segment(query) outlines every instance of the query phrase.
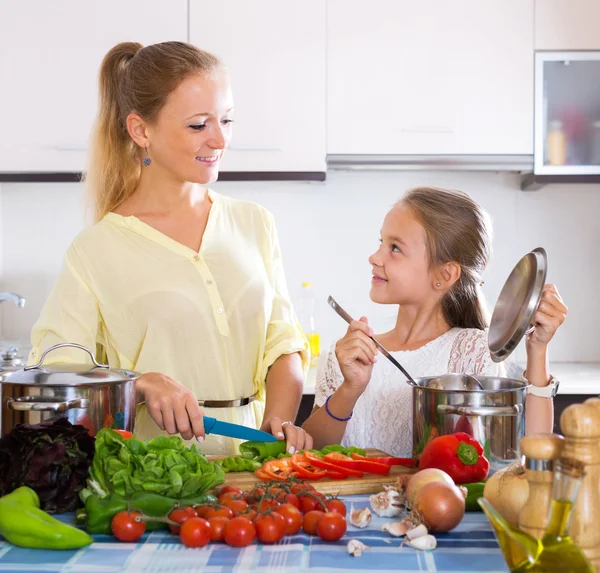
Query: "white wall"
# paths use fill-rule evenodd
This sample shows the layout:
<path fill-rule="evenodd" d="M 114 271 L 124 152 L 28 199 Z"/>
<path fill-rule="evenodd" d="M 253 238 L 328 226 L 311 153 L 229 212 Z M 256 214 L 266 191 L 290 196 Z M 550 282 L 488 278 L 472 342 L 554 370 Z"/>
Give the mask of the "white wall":
<path fill-rule="evenodd" d="M 521 192 L 517 175 L 504 173 L 426 172 L 329 172 L 326 183 L 266 183 L 262 182 L 218 183 L 213 188 L 222 193 L 259 202 L 273 212 L 277 221 L 290 292 L 296 299 L 302 281 L 311 281 L 318 299 L 317 319 L 324 347 L 345 331 L 344 324 L 325 303 L 328 294 L 332 294 L 352 315 L 368 315 L 377 329 L 394 321 L 394 308 L 378 307 L 368 300 L 371 272 L 366 258 L 377 247 L 381 222 L 388 208 L 410 187 L 421 184 L 458 188 L 469 193 L 492 215 L 495 231 L 493 259 L 485 277 L 484 290 L 492 306 L 508 274 L 520 257 L 534 247 L 543 246 L 549 254 L 549 281 L 556 282 L 569 310 L 569 317 L 552 346 L 552 360 L 592 362 L 600 360 L 600 347 L 597 342 L 597 326 L 600 322 L 598 245 L 600 237 L 597 215 L 600 211 L 600 185 L 548 186 L 537 192 Z M 84 226 L 82 186 L 78 184 L 3 184 L 0 190 L 0 259 L 3 263 L 2 290 L 14 290 L 29 299 L 24 310 L 3 304 L 2 338 L 27 341 L 30 327 L 35 320 L 58 272 L 65 251 L 71 239 Z"/>

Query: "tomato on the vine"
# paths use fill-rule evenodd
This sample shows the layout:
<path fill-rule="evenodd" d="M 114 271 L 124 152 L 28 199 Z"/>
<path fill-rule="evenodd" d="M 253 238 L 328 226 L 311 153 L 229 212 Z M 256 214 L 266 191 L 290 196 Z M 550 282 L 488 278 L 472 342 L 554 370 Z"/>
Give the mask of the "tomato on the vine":
<path fill-rule="evenodd" d="M 196 517 L 190 517 L 181 525 L 180 534 L 180 538 L 183 544 L 192 548 L 203 547 L 207 545 L 211 539 L 212 531 L 209 522 L 202 518 Z"/>
<path fill-rule="evenodd" d="M 231 520 L 227 518 L 222 516 L 215 516 L 208 519 L 209 524 L 211 528 L 211 541 L 216 542 L 223 541 L 224 531 L 225 525 Z"/>
<path fill-rule="evenodd" d="M 248 519 L 241 517 L 235 517 L 225 525 L 223 538 L 225 543 L 233 547 L 243 547 L 249 545 L 256 538 L 256 529 L 253 523 Z"/>
<path fill-rule="evenodd" d="M 112 518 L 111 525 L 111 529 L 114 536 L 121 541 L 128 542 L 133 542 L 139 540 L 146 530 L 146 524 L 142 519 L 142 514 L 138 512 L 121 511 Z"/>
<path fill-rule="evenodd" d="M 233 512 L 234 516 L 236 516 L 247 511 L 248 507 L 248 503 L 241 499 L 232 499 L 226 501 L 224 505 L 227 507 Z"/>
<path fill-rule="evenodd" d="M 280 541 L 286 533 L 286 519 L 279 513 L 273 512 L 269 514 L 260 514 L 255 518 L 254 522 L 257 537 L 261 542 L 270 544 Z"/>
<path fill-rule="evenodd" d="M 324 511 L 326 510 L 325 501 L 325 497 L 323 494 L 316 492 L 312 492 L 311 494 L 307 494 L 299 497 L 300 503 L 300 508 L 305 514 L 311 511 L 315 510 Z"/>
<path fill-rule="evenodd" d="M 335 512 L 340 514 L 345 517 L 347 513 L 347 508 L 343 501 L 337 498 L 334 498 L 326 501 L 327 511 L 330 512 Z"/>
<path fill-rule="evenodd" d="M 288 503 L 281 505 L 274 510 L 286 519 L 286 534 L 291 535 L 295 534 L 302 528 L 303 522 L 303 518 L 302 514 L 298 508 L 292 504 Z"/>
<path fill-rule="evenodd" d="M 316 525 L 316 531 L 320 538 L 326 541 L 336 541 L 342 538 L 346 531 L 347 526 L 345 517 L 336 512 L 326 512 L 318 521 Z"/>
<path fill-rule="evenodd" d="M 316 535 L 318 521 L 326 514 L 322 511 L 314 510 L 309 512 L 304 515 L 303 526 L 303 531 L 309 535 Z"/>
<path fill-rule="evenodd" d="M 176 508 L 169 514 L 168 519 L 180 525 L 169 524 L 169 528 L 172 533 L 179 534 L 180 532 L 180 526 L 188 519 L 192 517 L 197 517 L 197 514 L 191 515 L 186 509 L 182 508 Z"/>
<path fill-rule="evenodd" d="M 231 508 L 226 506 L 220 507 L 211 507 L 206 511 L 202 517 L 208 520 L 212 517 L 219 516 L 226 517 L 227 519 L 231 519 L 234 517 L 234 513 Z"/>

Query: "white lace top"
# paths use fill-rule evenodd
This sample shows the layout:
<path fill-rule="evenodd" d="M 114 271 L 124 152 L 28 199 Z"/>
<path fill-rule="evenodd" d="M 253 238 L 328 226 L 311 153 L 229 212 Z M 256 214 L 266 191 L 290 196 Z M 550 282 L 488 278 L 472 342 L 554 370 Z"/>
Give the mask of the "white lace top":
<path fill-rule="evenodd" d="M 366 448 L 373 447 L 395 456 L 410 456 L 412 448 L 412 391 L 401 371 L 383 356 L 379 354 L 368 386 L 355 405 L 352 418 L 347 424 L 341 445 Z M 505 365 L 492 362 L 488 348 L 486 330 L 454 328 L 418 349 L 391 353 L 413 377 L 435 376 L 447 373 L 462 373 L 492 376 L 506 376 Z M 333 394 L 343 380 L 336 356 L 334 343 L 327 354 L 321 357 L 317 372 L 315 395 L 315 405 L 321 407 L 329 395 Z"/>

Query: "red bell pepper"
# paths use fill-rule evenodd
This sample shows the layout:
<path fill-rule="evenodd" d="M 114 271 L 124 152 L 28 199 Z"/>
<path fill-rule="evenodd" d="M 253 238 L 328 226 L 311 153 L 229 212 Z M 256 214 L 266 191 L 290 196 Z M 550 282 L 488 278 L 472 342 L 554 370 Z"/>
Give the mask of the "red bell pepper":
<path fill-rule="evenodd" d="M 437 437 L 426 446 L 421 455 L 419 462 L 419 470 L 430 468 L 436 468 L 447 472 L 457 485 L 480 482 L 486 479 L 489 471 L 489 461 L 485 458 L 483 448 L 479 442 L 464 432 L 459 432 L 454 434 Z"/>
<path fill-rule="evenodd" d="M 329 477 L 335 479 L 343 479 L 347 478 L 347 474 L 343 473 L 340 471 L 335 471 L 316 467 L 302 454 L 294 454 L 291 459 L 292 466 L 301 479 L 320 479 L 325 477 Z"/>
<path fill-rule="evenodd" d="M 388 475 L 390 471 L 391 466 L 385 464 L 374 462 L 369 460 L 356 460 L 351 457 L 339 453 L 333 452 L 325 455 L 324 460 L 341 467 L 366 473 L 381 475 Z"/>
<path fill-rule="evenodd" d="M 345 476 L 360 477 L 364 476 L 363 472 L 348 468 L 343 467 L 330 461 L 326 461 L 325 459 L 318 455 L 307 450 L 304 454 L 305 459 L 310 462 L 311 465 L 317 468 L 321 468 L 326 470 L 345 474 Z"/>
<path fill-rule="evenodd" d="M 363 460 L 370 461 L 383 464 L 390 466 L 396 465 L 400 465 L 409 467 L 413 467 L 416 465 L 416 461 L 411 458 L 380 457 L 367 457 L 356 453 L 351 454 L 353 460 Z"/>
<path fill-rule="evenodd" d="M 293 475 L 294 471 L 290 458 L 283 458 L 281 459 L 268 461 L 257 471 L 261 471 L 261 475 L 256 474 L 263 480 L 265 473 L 271 479 L 282 481 Z"/>

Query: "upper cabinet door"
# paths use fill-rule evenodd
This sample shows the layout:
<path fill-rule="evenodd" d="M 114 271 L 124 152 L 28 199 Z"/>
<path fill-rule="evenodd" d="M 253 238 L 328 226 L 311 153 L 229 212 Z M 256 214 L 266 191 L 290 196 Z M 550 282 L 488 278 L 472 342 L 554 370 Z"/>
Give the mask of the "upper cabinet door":
<path fill-rule="evenodd" d="M 86 164 L 88 143 L 97 107 L 98 74 L 101 61 L 110 48 L 121 41 L 136 41 L 145 45 L 170 40 L 186 41 L 187 35 L 187 0 L 105 0 L 98 2 L 75 0 L 55 0 L 48 2 L 20 0 L 20 2 L 0 2 L 0 172 L 81 172 Z"/>
<path fill-rule="evenodd" d="M 600 0 L 535 0 L 535 50 L 600 50 Z"/>
<path fill-rule="evenodd" d="M 231 72 L 235 110 L 231 148 L 224 156 L 222 171 L 303 171 L 324 172 L 326 165 L 325 103 L 326 59 L 326 8 L 323 0 L 304 0 L 300 2 L 283 2 L 279 0 L 211 0 L 190 0 L 190 42 L 218 56 Z"/>
<path fill-rule="evenodd" d="M 533 0 L 424 0 L 417 2 L 412 0 L 328 0 L 327 26 L 328 30 L 328 154 L 531 154 L 533 150 Z"/>

